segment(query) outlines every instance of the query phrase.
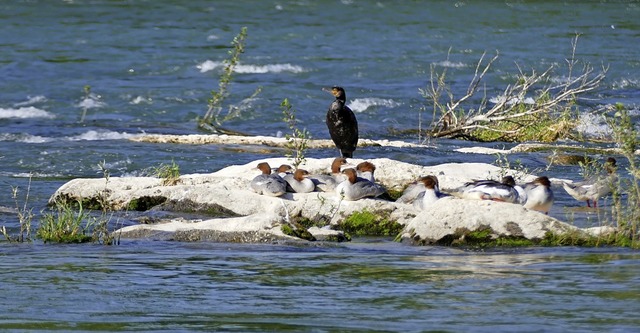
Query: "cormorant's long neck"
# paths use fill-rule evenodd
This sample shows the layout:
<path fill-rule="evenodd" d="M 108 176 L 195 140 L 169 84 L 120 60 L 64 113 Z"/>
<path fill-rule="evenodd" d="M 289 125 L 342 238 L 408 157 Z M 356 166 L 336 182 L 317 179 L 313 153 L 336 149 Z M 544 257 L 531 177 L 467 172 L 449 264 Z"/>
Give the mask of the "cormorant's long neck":
<path fill-rule="evenodd" d="M 332 103 L 331 108 L 332 113 L 340 113 L 340 112 L 344 107 L 344 101 L 342 101 L 336 98 L 336 100 Z"/>

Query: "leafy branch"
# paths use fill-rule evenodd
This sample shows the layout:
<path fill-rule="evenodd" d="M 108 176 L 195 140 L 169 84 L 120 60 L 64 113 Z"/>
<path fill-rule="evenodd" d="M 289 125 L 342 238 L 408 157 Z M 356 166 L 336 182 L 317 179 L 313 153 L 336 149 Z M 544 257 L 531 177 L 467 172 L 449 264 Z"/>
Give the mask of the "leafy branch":
<path fill-rule="evenodd" d="M 239 132 L 222 128 L 223 123 L 239 116 L 241 111 L 239 107 L 229 106 L 225 115 L 223 112 L 223 102 L 229 95 L 229 86 L 232 81 L 234 70 L 239 63 L 241 54 L 245 51 L 245 40 L 247 36 L 247 27 L 242 27 L 240 33 L 236 35 L 231 43 L 233 47 L 229 52 L 229 57 L 223 61 L 225 65 L 222 73 L 220 77 L 217 90 L 212 90 L 210 98 L 208 100 L 208 109 L 204 116 L 197 121 L 200 128 L 213 132 L 218 133 L 237 135 L 246 135 Z M 260 86 L 248 99 L 255 98 L 261 91 Z"/>
<path fill-rule="evenodd" d="M 311 137 L 310 133 L 305 129 L 300 130 L 297 126 L 296 111 L 292 106 L 286 97 L 281 104 L 283 111 L 284 117 L 283 119 L 293 133 L 284 135 L 287 141 L 286 147 L 287 149 L 287 157 L 293 158 L 293 166 L 296 168 L 305 161 L 305 152 L 308 148 L 309 141 Z"/>

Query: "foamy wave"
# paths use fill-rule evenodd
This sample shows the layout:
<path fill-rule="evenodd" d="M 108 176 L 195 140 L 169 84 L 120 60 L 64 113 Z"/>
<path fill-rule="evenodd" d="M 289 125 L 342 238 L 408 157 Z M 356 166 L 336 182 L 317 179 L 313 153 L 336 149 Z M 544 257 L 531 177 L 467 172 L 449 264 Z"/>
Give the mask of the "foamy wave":
<path fill-rule="evenodd" d="M 513 97 L 515 98 L 512 98 L 506 102 L 507 105 L 522 104 L 528 104 L 530 105 L 535 104 L 535 100 L 533 98 L 529 97 L 528 97 L 524 99 L 520 99 Z M 494 103 L 492 104 L 504 103 L 506 98 L 505 96 L 497 96 L 489 99 L 489 102 Z"/>
<path fill-rule="evenodd" d="M 47 111 L 36 108 L 32 106 L 28 107 L 20 107 L 16 109 L 8 109 L 0 108 L 0 119 L 7 118 L 18 118 L 22 119 L 31 118 L 46 118 L 51 119 L 56 117 Z"/>
<path fill-rule="evenodd" d="M 265 65 L 261 66 L 253 65 L 238 65 L 235 70 L 235 72 L 240 73 L 256 73 L 260 74 L 265 73 L 279 73 L 283 72 L 300 73 L 306 71 L 302 67 L 294 65 L 288 64 L 275 64 L 271 65 Z"/>
<path fill-rule="evenodd" d="M 350 108 L 355 112 L 362 112 L 366 110 L 371 107 L 383 106 L 389 108 L 394 108 L 402 104 L 389 99 L 373 98 L 364 98 L 362 99 L 355 99 L 348 104 L 349 108 Z"/>
<path fill-rule="evenodd" d="M 18 134 L 4 133 L 0 133 L 0 141 L 5 141 L 25 143 L 44 143 L 53 141 L 51 138 L 36 136 L 29 134 Z"/>
<path fill-rule="evenodd" d="M 618 89 L 625 89 L 636 88 L 640 86 L 640 80 L 636 79 L 623 79 L 625 78 L 618 80 L 613 83 L 613 88 L 617 90 Z"/>
<path fill-rule="evenodd" d="M 77 104 L 77 106 L 86 109 L 105 107 L 106 103 L 99 101 L 97 98 L 93 97 L 86 97 L 88 98 L 84 98 L 81 102 Z"/>
<path fill-rule="evenodd" d="M 31 105 L 38 103 L 46 102 L 47 100 L 48 99 L 44 96 L 40 95 L 32 97 L 31 96 L 27 96 L 28 100 L 24 102 L 15 103 L 14 105 L 15 107 L 19 107 Z"/>
<path fill-rule="evenodd" d="M 121 132 L 107 131 L 99 131 L 91 130 L 76 136 L 66 138 L 70 141 L 90 141 L 113 140 L 119 140 L 132 138 L 137 136 L 139 134 L 133 134 Z"/>
<path fill-rule="evenodd" d="M 152 103 L 152 99 L 150 98 L 146 98 L 141 96 L 137 96 L 137 97 L 130 101 L 130 104 L 134 104 L 136 105 L 144 103 L 145 104 L 150 104 Z"/>
<path fill-rule="evenodd" d="M 446 60 L 447 61 L 443 61 L 436 63 L 435 64 L 442 67 L 453 68 L 461 68 L 466 67 L 466 64 L 465 64 L 461 62 L 454 62 Z"/>
<path fill-rule="evenodd" d="M 200 71 L 202 73 L 204 73 L 215 69 L 223 64 L 222 62 L 216 62 L 209 60 L 207 60 L 202 63 L 196 66 Z"/>
<path fill-rule="evenodd" d="M 576 128 L 577 131 L 587 136 L 600 138 L 605 137 L 610 137 L 613 133 L 611 128 L 606 122 L 606 120 L 603 115 L 590 113 L 586 113 L 579 116 L 578 121 Z"/>
<path fill-rule="evenodd" d="M 250 74 L 278 73 L 285 72 L 298 73 L 305 72 L 304 67 L 288 64 L 279 64 L 257 65 L 248 65 L 238 64 L 233 71 L 237 73 Z M 202 74 L 203 73 L 214 70 L 219 67 L 225 66 L 223 62 L 218 62 L 207 60 L 202 63 L 196 66 Z"/>
<path fill-rule="evenodd" d="M 17 173 L 11 174 L 11 177 L 20 178 L 49 178 L 62 177 L 66 176 L 64 174 L 54 173 L 33 172 L 28 173 L 24 172 L 20 172 L 22 173 Z"/>
<path fill-rule="evenodd" d="M 15 208 L 10 207 L 6 206 L 0 206 L 0 213 L 18 214 L 18 210 Z"/>

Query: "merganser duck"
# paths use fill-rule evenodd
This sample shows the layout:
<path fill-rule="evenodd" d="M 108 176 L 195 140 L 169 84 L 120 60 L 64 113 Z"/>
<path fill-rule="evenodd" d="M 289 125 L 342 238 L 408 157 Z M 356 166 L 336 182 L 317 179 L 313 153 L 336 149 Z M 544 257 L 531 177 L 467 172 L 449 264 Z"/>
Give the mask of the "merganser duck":
<path fill-rule="evenodd" d="M 604 165 L 607 174 L 606 176 L 580 182 L 571 183 L 563 182 L 563 187 L 567 193 L 577 200 L 580 201 L 586 201 L 588 207 L 591 207 L 591 202 L 593 202 L 593 207 L 597 209 L 597 203 L 599 198 L 606 196 L 612 193 L 613 184 L 617 182 L 618 178 L 616 172 L 616 160 L 611 157 L 607 159 Z"/>
<path fill-rule="evenodd" d="M 336 193 L 340 196 L 349 201 L 354 201 L 368 197 L 376 197 L 386 193 L 386 189 L 380 185 L 363 178 L 357 177 L 356 169 L 348 168 L 342 172 L 347 176 L 347 180 L 344 181 L 336 187 Z"/>
<path fill-rule="evenodd" d="M 315 186 L 312 180 L 306 177 L 310 174 L 305 170 L 301 169 L 297 169 L 293 174 L 288 174 L 283 177 L 288 184 L 287 191 L 297 193 L 307 193 L 315 191 Z"/>
<path fill-rule="evenodd" d="M 288 174 L 290 174 L 293 172 L 293 168 L 289 165 L 285 164 L 283 164 L 278 167 L 278 168 L 274 170 L 272 169 L 274 171 L 281 177 L 283 177 Z"/>
<path fill-rule="evenodd" d="M 519 197 L 518 191 L 514 188 L 515 182 L 512 176 L 504 176 L 501 182 L 490 180 L 480 180 L 467 183 L 459 189 L 463 198 L 472 199 L 489 200 L 513 203 L 518 203 Z"/>
<path fill-rule="evenodd" d="M 422 183 L 426 189 L 418 194 L 413 202 L 414 207 L 419 210 L 423 210 L 430 205 L 435 202 L 439 199 L 447 196 L 439 191 L 439 187 L 438 180 L 436 176 L 428 176 L 424 177 L 420 177 L 423 178 Z"/>
<path fill-rule="evenodd" d="M 336 146 L 340 151 L 342 157 L 351 158 L 357 146 L 358 138 L 358 124 L 355 115 L 351 109 L 345 105 L 346 101 L 346 95 L 345 90 L 341 87 L 333 86 L 330 91 L 335 98 L 328 111 L 326 117 L 326 121 L 329 131 L 330 136 Z"/>
<path fill-rule="evenodd" d="M 418 178 L 418 180 L 408 185 L 405 189 L 400 197 L 395 202 L 402 203 L 411 204 L 415 201 L 417 196 L 422 192 L 426 191 L 426 185 L 428 182 L 432 182 L 432 180 L 429 180 L 430 176 L 423 176 Z"/>
<path fill-rule="evenodd" d="M 283 195 L 286 191 L 287 183 L 279 175 L 271 173 L 271 169 L 268 163 L 263 162 L 258 164 L 257 168 L 261 170 L 262 174 L 257 176 L 251 181 L 250 186 L 252 190 L 259 194 L 277 197 Z"/>
<path fill-rule="evenodd" d="M 334 159 L 331 165 L 331 173 L 327 175 L 325 174 L 319 174 L 311 175 L 307 177 L 313 181 L 318 191 L 326 192 L 330 192 L 334 191 L 337 185 L 341 182 L 347 178 L 341 173 L 341 167 L 347 164 L 346 158 L 339 157 Z"/>
<path fill-rule="evenodd" d="M 374 173 L 376 168 L 375 165 L 370 162 L 366 161 L 361 163 L 360 163 L 356 166 L 357 176 L 363 178 L 364 178 L 372 182 L 375 182 Z"/>
<path fill-rule="evenodd" d="M 524 188 L 525 185 L 519 185 L 514 183 L 513 188 L 515 189 L 518 194 L 518 197 L 515 203 L 517 203 L 523 205 L 526 203 L 527 199 L 527 193 Z M 511 177 L 512 179 L 514 178 L 512 177 Z"/>
<path fill-rule="evenodd" d="M 522 187 L 525 193 L 526 197 L 524 201 L 524 207 L 528 209 L 539 211 L 548 214 L 554 201 L 554 195 L 551 189 L 551 183 L 548 177 L 542 175 L 531 182 L 527 183 Z"/>

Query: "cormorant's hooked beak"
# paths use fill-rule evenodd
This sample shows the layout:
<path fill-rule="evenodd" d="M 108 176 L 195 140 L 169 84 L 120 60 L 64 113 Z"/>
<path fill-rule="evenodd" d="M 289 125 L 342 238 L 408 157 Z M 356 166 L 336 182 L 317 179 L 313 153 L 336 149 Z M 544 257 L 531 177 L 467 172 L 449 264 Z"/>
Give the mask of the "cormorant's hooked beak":
<path fill-rule="evenodd" d="M 337 96 L 338 91 L 334 88 L 328 88 L 324 87 L 323 86 L 322 91 L 327 92 L 331 94 L 335 97 Z"/>

